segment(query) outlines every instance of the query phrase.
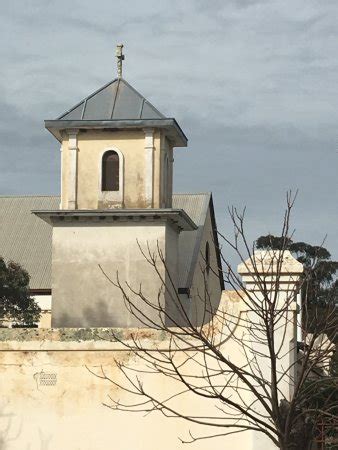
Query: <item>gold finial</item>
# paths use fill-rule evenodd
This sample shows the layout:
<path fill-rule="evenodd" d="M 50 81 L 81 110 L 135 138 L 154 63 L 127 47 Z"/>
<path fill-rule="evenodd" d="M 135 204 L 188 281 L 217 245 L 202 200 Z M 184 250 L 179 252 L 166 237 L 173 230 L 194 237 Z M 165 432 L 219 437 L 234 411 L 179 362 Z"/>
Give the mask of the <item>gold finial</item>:
<path fill-rule="evenodd" d="M 122 78 L 122 62 L 125 58 L 125 57 L 122 52 L 123 46 L 123 44 L 118 44 L 116 48 L 117 67 L 117 70 L 118 78 Z"/>

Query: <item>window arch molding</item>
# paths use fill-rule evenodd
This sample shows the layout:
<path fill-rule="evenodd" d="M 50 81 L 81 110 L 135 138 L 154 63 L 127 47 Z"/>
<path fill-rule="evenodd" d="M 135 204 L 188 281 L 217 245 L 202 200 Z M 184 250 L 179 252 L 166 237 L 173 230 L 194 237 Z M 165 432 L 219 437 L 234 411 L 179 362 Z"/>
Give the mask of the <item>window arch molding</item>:
<path fill-rule="evenodd" d="M 123 204 L 124 192 L 124 156 L 122 152 L 117 148 L 113 146 L 110 146 L 105 148 L 100 152 L 99 157 L 98 166 L 99 174 L 98 181 L 99 185 L 98 188 L 99 196 L 99 200 L 104 201 L 109 201 Z M 114 152 L 118 155 L 119 161 L 119 189 L 114 191 L 106 191 L 102 190 L 103 176 L 103 162 L 104 156 L 109 152 Z"/>

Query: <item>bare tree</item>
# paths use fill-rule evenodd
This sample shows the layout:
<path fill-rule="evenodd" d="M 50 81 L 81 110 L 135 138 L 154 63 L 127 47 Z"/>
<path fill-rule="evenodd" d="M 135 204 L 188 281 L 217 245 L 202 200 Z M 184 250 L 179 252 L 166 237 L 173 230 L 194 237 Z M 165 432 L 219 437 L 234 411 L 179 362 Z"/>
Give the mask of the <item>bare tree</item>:
<path fill-rule="evenodd" d="M 281 233 L 285 243 L 280 250 L 255 254 L 255 244 L 249 244 L 244 227 L 244 214 L 233 208 L 229 210 L 234 232 L 232 240 L 220 234 L 220 239 L 236 253 L 242 264 L 242 272 L 251 273 L 251 286 L 234 270 L 226 258 L 222 257 L 224 279 L 240 300 L 241 310 L 237 311 L 222 303 L 216 308 L 212 306 L 206 272 L 211 270 L 217 277 L 219 268 L 200 267 L 205 280 L 205 289 L 191 300 L 203 310 L 201 321 L 192 320 L 173 281 L 166 282 L 161 269 L 165 263 L 161 250 L 139 249 L 162 282 L 163 289 L 156 299 L 145 297 L 141 286 L 135 287 L 109 275 L 101 268 L 107 279 L 122 291 L 127 309 L 138 318 L 143 327 L 156 330 L 167 338 L 165 342 L 146 344 L 139 331 L 132 332 L 127 340 L 112 331 L 112 337 L 143 362 L 143 368 L 117 360 L 116 364 L 123 375 L 123 382 L 112 379 L 103 368 L 96 375 L 113 383 L 119 388 L 132 394 L 133 401 L 123 402 L 113 397 L 106 407 L 126 411 L 160 412 L 169 417 L 177 417 L 193 423 L 213 427 L 214 432 L 198 435 L 192 434 L 181 442 L 189 442 L 251 430 L 265 434 L 279 449 L 309 449 L 318 418 L 337 418 L 337 405 L 333 389 L 323 396 L 328 386 L 337 386 L 337 378 L 331 374 L 329 365 L 333 350 L 332 342 L 336 337 L 336 309 L 328 300 L 326 304 L 312 305 L 311 315 L 304 312 L 302 324 L 304 340 L 300 345 L 295 338 L 290 340 L 290 329 L 293 336 L 297 312 L 294 307 L 296 295 L 304 281 L 304 277 L 297 283 L 285 277 L 284 262 L 289 253 L 286 249 L 288 240 L 292 235 L 290 228 L 290 215 L 296 198 L 289 193 Z M 166 397 L 152 389 L 145 381 L 146 374 L 161 375 L 175 381 L 180 390 Z M 199 415 L 180 406 L 177 398 L 189 394 L 205 400 L 205 414 Z M 230 339 L 241 355 L 239 359 L 229 357 L 226 346 Z M 163 301 L 164 288 L 170 294 L 171 309 L 167 308 Z M 158 321 L 151 319 L 143 312 L 149 308 L 156 310 Z M 140 298 L 147 308 L 140 307 Z"/>

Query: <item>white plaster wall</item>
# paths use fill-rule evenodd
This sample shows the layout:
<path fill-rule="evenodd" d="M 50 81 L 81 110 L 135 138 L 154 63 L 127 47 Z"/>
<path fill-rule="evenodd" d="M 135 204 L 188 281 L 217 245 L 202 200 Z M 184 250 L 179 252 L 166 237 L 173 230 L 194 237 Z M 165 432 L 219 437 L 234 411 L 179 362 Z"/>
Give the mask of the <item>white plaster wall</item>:
<path fill-rule="evenodd" d="M 123 362 L 136 370 L 144 371 L 145 366 L 141 359 L 124 351 L 119 344 L 98 339 L 83 341 L 74 338 L 70 340 L 62 336 L 63 330 L 56 331 L 58 338 L 49 336 L 55 331 L 51 330 L 44 335 L 23 339 L 19 337 L 0 342 L 0 378 L 6 381 L 6 388 L 3 392 L 1 401 L 0 430 L 0 437 L 3 441 L 2 450 L 104 450 L 112 448 L 116 450 L 177 450 L 186 449 L 187 445 L 180 442 L 179 438 L 188 439 L 190 431 L 197 436 L 215 432 L 215 429 L 204 427 L 177 419 L 169 419 L 157 412 L 147 415 L 143 413 L 129 413 L 107 409 L 102 403 L 110 403 L 109 397 L 122 402 L 134 402 L 140 400 L 115 387 L 111 382 L 99 379 L 90 373 L 87 368 L 99 372 L 101 365 L 108 376 L 119 383 L 123 382 L 123 378 L 114 360 Z M 252 433 L 247 433 L 198 442 L 192 445 L 193 450 L 240 449 L 252 449 Z M 171 406 L 194 415 L 218 414 L 214 404 L 194 395 L 185 395 L 174 399 Z M 157 374 L 147 375 L 142 372 L 140 376 L 146 390 L 165 399 L 182 388 L 168 378 Z M 166 340 L 158 341 L 159 335 L 149 330 L 144 330 L 143 344 L 148 347 L 156 343 L 163 348 L 169 344 Z M 55 386 L 40 386 L 39 381 L 42 372 L 49 374 L 56 374 L 57 380 Z M 224 351 L 235 360 L 239 358 L 238 348 L 229 341 Z M 177 356 L 179 361 L 186 357 L 182 354 Z"/>
<path fill-rule="evenodd" d="M 38 323 L 39 328 L 50 328 L 51 326 L 51 314 L 52 300 L 52 296 L 50 295 L 34 295 L 33 297 L 41 309 L 41 314 L 39 324 Z"/>
<path fill-rule="evenodd" d="M 50 295 L 34 295 L 33 297 L 38 305 L 41 309 L 43 311 L 51 311 L 52 300 L 52 296 Z"/>
<path fill-rule="evenodd" d="M 122 362 L 136 371 L 146 390 L 156 398 L 168 398 L 183 388 L 179 383 L 161 375 L 144 373 L 146 366 L 140 357 L 130 354 L 119 342 L 113 342 L 110 329 L 90 329 L 24 330 L 0 330 L 0 376 L 4 386 L 0 406 L 0 441 L 2 450 L 75 450 L 96 450 L 112 448 L 116 450 L 177 450 L 186 449 L 187 445 L 180 442 L 179 438 L 188 439 L 190 431 L 195 436 L 211 434 L 218 430 L 186 422 L 182 420 L 163 417 L 159 412 L 149 414 L 117 411 L 105 407 L 103 403 L 112 404 L 111 399 L 122 402 L 135 403 L 141 399 L 116 387 L 112 382 L 95 377 L 88 369 L 100 374 L 101 366 L 110 379 L 119 384 L 124 383 L 123 375 L 116 365 L 116 361 Z M 225 292 L 218 308 L 230 314 L 234 323 L 229 329 L 221 329 L 223 343 L 220 349 L 236 365 L 243 365 L 247 359 L 239 341 L 245 331 L 244 322 L 246 307 L 237 294 Z M 247 432 L 209 440 L 203 440 L 191 445 L 194 450 L 238 449 L 243 450 L 272 450 L 275 446 L 261 433 Z M 192 394 L 172 398 L 171 407 L 186 413 L 196 415 L 220 414 L 217 401 L 209 401 Z M 166 349 L 169 341 L 163 334 L 149 329 L 138 329 L 137 333 L 144 347 Z M 56 383 L 52 386 L 41 386 L 41 373 L 56 375 Z M 114 329 L 127 342 L 136 329 L 122 330 Z M 242 402 L 250 404 L 253 398 L 250 392 L 242 392 Z M 188 354 L 177 352 L 177 363 L 183 362 Z M 268 364 L 262 359 L 261 370 L 268 371 Z M 200 368 L 195 365 L 194 372 L 197 376 L 204 363 Z M 233 400 L 235 394 L 229 391 Z M 286 339 L 292 338 L 290 333 Z"/>
<path fill-rule="evenodd" d="M 182 386 L 169 378 L 157 374 L 145 374 L 146 367 L 141 357 L 130 354 L 119 342 L 113 342 L 110 329 L 102 330 L 106 333 L 102 338 L 100 329 L 85 330 L 81 329 L 33 330 L 0 330 L 0 377 L 3 387 L 0 405 L 0 450 L 93 450 L 113 448 L 117 450 L 177 450 L 186 449 L 187 445 L 181 443 L 179 438 L 188 439 L 191 431 L 196 437 L 212 433 L 216 430 L 176 419 L 165 418 L 158 412 L 147 415 L 141 413 L 116 411 L 106 408 L 103 403 L 112 404 L 109 398 L 122 402 L 135 403 L 141 399 L 116 387 L 111 381 L 99 379 L 89 372 L 88 368 L 100 374 L 101 366 L 109 378 L 119 384 L 123 382 L 122 374 L 116 365 L 116 361 L 122 362 L 136 371 L 146 390 L 157 398 L 166 399 L 181 390 Z M 219 306 L 220 318 L 224 310 L 230 313 L 234 324 L 230 329 L 220 327 L 222 342 L 220 349 L 235 364 L 242 365 L 247 361 L 240 341 L 246 330 L 246 306 L 237 294 L 225 293 Z M 272 450 L 275 446 L 260 433 L 248 432 L 210 440 L 203 440 L 191 445 L 194 450 L 242 449 L 247 450 Z M 218 403 L 190 394 L 172 398 L 172 406 L 184 412 L 196 415 L 222 414 L 216 407 Z M 144 348 L 167 349 L 169 342 L 164 334 L 148 329 L 138 329 L 137 332 Z M 44 374 L 56 375 L 56 384 L 51 386 L 42 386 L 39 381 Z M 124 341 L 129 340 L 135 329 L 114 329 Z M 292 323 L 286 333 L 285 348 L 293 337 Z M 249 391 L 242 396 L 243 404 L 250 404 L 253 399 Z M 176 356 L 178 364 L 190 355 L 178 351 Z M 268 374 L 268 362 L 262 358 L 260 369 Z M 202 360 L 194 372 L 198 375 L 204 364 Z M 280 292 L 280 301 L 285 300 L 285 292 Z M 277 331 L 276 340 L 281 339 Z"/>
<path fill-rule="evenodd" d="M 121 285 L 128 281 L 137 291 L 142 285 L 142 291 L 147 298 L 156 301 L 162 283 L 152 267 L 141 253 L 138 244 L 146 251 L 148 243 L 151 251 L 157 253 L 159 248 L 166 258 L 166 241 L 170 256 L 167 263 L 171 266 L 175 265 L 174 255 L 177 250 L 177 236 L 175 231 L 170 231 L 170 226 L 165 223 L 142 222 L 128 223 L 129 224 L 99 223 L 64 224 L 53 228 L 52 288 L 53 295 L 52 314 L 52 326 L 57 327 L 84 327 L 107 326 L 130 327 L 140 325 L 135 317 L 127 311 L 121 290 L 109 282 L 101 270 L 100 265 L 114 283 L 118 274 Z M 145 305 L 136 295 L 131 294 L 132 298 L 136 301 L 151 318 L 157 320 L 156 313 Z M 159 262 L 160 272 L 165 276 L 163 265 Z"/>
<path fill-rule="evenodd" d="M 207 214 L 202 237 L 200 247 L 197 256 L 197 263 L 194 270 L 190 295 L 191 301 L 190 309 L 192 316 L 192 320 L 200 324 L 203 320 L 204 312 L 204 299 L 207 298 L 205 292 L 206 288 L 210 298 L 207 299 L 210 303 L 208 310 L 212 309 L 213 311 L 217 310 L 221 297 L 222 292 L 218 272 L 218 265 L 216 249 L 213 240 L 213 233 L 210 209 L 209 209 Z M 210 256 L 210 265 L 211 269 L 208 276 L 204 279 L 203 272 L 205 269 L 205 250 L 207 241 L 209 242 Z M 207 313 L 204 323 L 208 321 L 208 315 Z"/>
<path fill-rule="evenodd" d="M 296 330 L 295 325 L 296 321 L 294 311 L 290 310 L 286 311 L 275 330 L 274 335 L 275 349 L 280 352 L 276 363 L 278 375 L 284 373 L 287 369 L 291 367 L 291 377 L 293 373 L 293 367 Z M 271 382 L 271 365 L 269 353 L 266 341 L 266 335 L 259 332 L 257 327 L 255 327 L 255 339 L 252 340 L 251 347 L 253 362 L 251 367 L 257 376 L 262 378 L 268 382 Z M 286 374 L 278 383 L 279 393 L 278 391 L 279 404 L 282 399 L 290 400 L 292 395 L 293 387 L 292 381 Z M 255 432 L 253 441 L 252 450 L 271 449 L 275 448 L 268 437 L 262 433 Z M 247 311 L 242 314 L 249 323 L 253 324 L 258 322 L 257 314 L 252 311 Z M 285 292 L 279 292 L 278 297 L 278 303 L 284 305 L 284 301 L 289 301 L 289 293 Z M 257 404 L 255 408 L 263 414 L 267 414 L 261 405 Z M 262 298 L 262 294 L 256 293 L 257 299 Z M 263 390 L 257 387 L 258 392 L 260 391 L 264 395 Z M 259 370 L 254 367 L 257 363 Z M 243 307 L 243 312 L 248 308 Z"/>
<path fill-rule="evenodd" d="M 103 209 L 115 207 L 121 207 L 120 201 L 115 203 L 102 201 L 102 193 L 100 192 L 101 162 L 102 153 L 109 148 L 117 150 L 122 154 L 124 159 L 123 176 L 123 208 L 145 208 L 150 207 L 145 197 L 146 187 L 148 183 L 147 156 L 145 132 L 141 130 L 106 131 L 98 130 L 87 130 L 86 132 L 80 131 L 77 135 L 77 149 L 76 181 L 70 179 L 70 174 L 75 172 L 70 171 L 72 150 L 69 149 L 69 136 L 65 133 L 62 144 L 62 192 L 61 209 L 70 209 L 68 203 L 72 193 L 70 188 L 76 184 L 77 204 L 77 209 Z M 165 137 L 165 133 L 155 130 L 154 135 L 152 186 L 152 207 L 156 208 L 163 207 L 161 203 L 161 157 L 164 147 L 172 153 L 172 147 L 169 146 Z M 173 188 L 171 178 L 169 189 Z"/>
<path fill-rule="evenodd" d="M 296 316 L 296 298 L 299 286 L 298 285 L 299 278 L 303 270 L 302 264 L 295 259 L 288 250 L 284 252 L 277 250 L 263 251 L 257 250 L 253 256 L 238 266 L 238 271 L 246 285 L 248 293 L 246 316 L 254 331 L 250 333 L 252 358 L 251 371 L 268 382 L 271 381 L 271 361 L 266 340 L 265 328 L 258 316 L 256 307 L 249 308 L 250 300 L 258 303 L 258 314 L 270 305 L 274 304 L 273 308 L 275 317 L 274 338 L 274 352 L 276 356 L 276 372 L 278 379 L 278 405 L 283 400 L 289 401 L 293 393 L 295 363 L 297 355 L 296 348 L 297 321 Z M 261 433 L 256 433 L 252 449 L 257 450 L 264 448 L 273 448 L 268 438 Z M 264 413 L 262 406 L 257 404 L 257 411 Z M 263 278 L 266 288 L 260 286 Z M 278 292 L 276 292 L 276 283 L 278 287 Z M 267 297 L 269 302 L 264 302 Z"/>

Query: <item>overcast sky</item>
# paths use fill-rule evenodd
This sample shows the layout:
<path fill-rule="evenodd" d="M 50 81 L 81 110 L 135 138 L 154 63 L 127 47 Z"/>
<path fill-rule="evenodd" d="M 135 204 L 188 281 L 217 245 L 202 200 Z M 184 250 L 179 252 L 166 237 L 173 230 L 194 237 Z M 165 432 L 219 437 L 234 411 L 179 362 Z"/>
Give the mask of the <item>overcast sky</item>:
<path fill-rule="evenodd" d="M 286 190 L 299 188 L 293 223 L 297 239 L 317 244 L 328 234 L 326 245 L 334 257 L 338 259 L 338 48 L 338 0 L 328 0 L 169 0 L 116 1 L 112 0 L 13 0 L 1 3 L 0 28 L 1 69 L 0 74 L 1 101 L 0 112 L 0 194 L 59 194 L 59 144 L 44 128 L 43 119 L 52 119 L 116 76 L 114 52 L 116 43 L 122 42 L 125 46 L 124 77 L 165 115 L 176 118 L 189 138 L 189 148 L 177 148 L 175 158 L 175 192 L 213 192 L 219 229 L 227 234 L 231 232 L 225 218 L 227 205 L 247 206 L 247 225 L 250 239 L 269 232 L 279 234 Z"/>

